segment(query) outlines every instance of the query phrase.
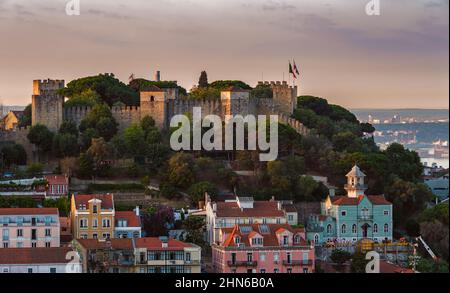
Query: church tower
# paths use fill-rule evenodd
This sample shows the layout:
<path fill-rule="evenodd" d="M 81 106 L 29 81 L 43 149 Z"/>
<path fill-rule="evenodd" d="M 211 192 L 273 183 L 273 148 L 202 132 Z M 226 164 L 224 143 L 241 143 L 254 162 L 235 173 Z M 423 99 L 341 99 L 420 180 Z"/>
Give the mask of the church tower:
<path fill-rule="evenodd" d="M 347 192 L 347 196 L 351 198 L 356 198 L 360 195 L 364 194 L 367 188 L 367 184 L 365 186 L 364 179 L 366 176 L 360 169 L 356 164 L 346 176 L 347 178 L 347 184 L 345 185 L 345 189 Z"/>

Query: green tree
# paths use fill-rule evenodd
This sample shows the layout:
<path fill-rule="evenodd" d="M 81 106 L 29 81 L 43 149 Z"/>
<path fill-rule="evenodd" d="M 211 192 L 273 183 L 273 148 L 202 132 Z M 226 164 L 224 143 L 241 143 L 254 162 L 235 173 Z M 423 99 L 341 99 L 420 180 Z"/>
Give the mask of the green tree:
<path fill-rule="evenodd" d="M 18 144 L 11 144 L 13 145 L 8 145 L 3 147 L 0 151 L 0 158 L 4 161 L 2 161 L 5 166 L 9 167 L 13 165 L 25 165 L 27 161 L 27 155 L 25 150 L 22 145 Z"/>
<path fill-rule="evenodd" d="M 200 88 L 204 88 L 208 87 L 209 83 L 208 84 L 208 79 L 206 71 L 202 71 L 199 78 L 198 87 Z"/>
<path fill-rule="evenodd" d="M 354 273 L 365 273 L 367 264 L 370 261 L 365 259 L 365 254 L 358 250 L 352 255 L 351 262 L 351 272 Z"/>
<path fill-rule="evenodd" d="M 42 174 L 43 170 L 43 165 L 38 163 L 34 164 L 32 164 L 28 166 L 27 171 L 26 171 L 29 176 L 40 176 Z"/>
<path fill-rule="evenodd" d="M 203 201 L 205 197 L 205 193 L 207 192 L 212 198 L 215 198 L 217 194 L 217 188 L 213 183 L 206 181 L 202 181 L 192 185 L 189 189 L 188 193 L 193 203 L 198 204 L 199 201 Z"/>
<path fill-rule="evenodd" d="M 81 122 L 79 128 L 80 132 L 84 133 L 90 129 L 94 129 L 97 136 L 102 137 L 107 141 L 108 141 L 117 133 L 118 129 L 118 125 L 114 118 L 110 109 L 107 104 L 96 104 L 89 113 Z M 90 131 L 90 134 L 94 133 L 93 131 Z"/>
<path fill-rule="evenodd" d="M 75 123 L 71 121 L 67 121 L 66 119 L 61 125 L 58 132 L 60 134 L 70 134 L 76 137 L 78 137 L 79 132 L 77 127 Z"/>
<path fill-rule="evenodd" d="M 39 154 L 40 153 L 45 153 L 51 150 L 52 146 L 53 136 L 54 135 L 45 125 L 39 124 L 34 125 L 36 126 L 31 127 L 31 128 L 27 136 L 28 140 L 33 144 L 35 144 L 38 149 Z"/>
<path fill-rule="evenodd" d="M 176 187 L 182 188 L 186 188 L 190 186 L 194 182 L 195 178 L 195 173 L 193 167 L 194 164 L 192 156 L 186 153 L 182 152 L 178 152 L 169 159 L 168 170 L 168 179 L 167 177 L 168 182 Z"/>
<path fill-rule="evenodd" d="M 22 117 L 20 119 L 18 127 L 26 127 L 31 126 L 32 120 L 32 106 L 33 105 L 29 104 L 25 107 Z"/>
<path fill-rule="evenodd" d="M 70 209 L 70 200 L 68 196 L 64 196 L 57 199 L 45 199 L 43 202 L 43 206 L 49 208 L 58 208 L 60 216 L 65 217 L 69 215 Z"/>
<path fill-rule="evenodd" d="M 203 237 L 203 228 L 205 224 L 204 218 L 196 216 L 190 216 L 185 220 L 183 222 L 183 226 L 185 230 L 186 228 L 187 235 L 185 241 L 196 244 L 203 247 L 206 243 Z"/>
<path fill-rule="evenodd" d="M 94 168 L 94 163 L 93 158 L 89 155 L 85 153 L 81 153 L 79 159 L 79 166 L 78 175 L 80 178 L 84 178 L 89 179 L 93 176 Z"/>
<path fill-rule="evenodd" d="M 53 141 L 53 150 L 55 155 L 60 158 L 67 157 L 76 156 L 79 152 L 78 141 L 76 136 L 72 134 L 66 133 L 62 133 L 64 134 L 58 134 L 54 136 Z"/>
<path fill-rule="evenodd" d="M 138 124 L 134 123 L 128 127 L 124 132 L 124 141 L 129 154 L 130 154 L 135 157 L 140 156 L 142 156 L 146 151 L 147 146 L 145 138 L 145 133 L 141 126 Z"/>

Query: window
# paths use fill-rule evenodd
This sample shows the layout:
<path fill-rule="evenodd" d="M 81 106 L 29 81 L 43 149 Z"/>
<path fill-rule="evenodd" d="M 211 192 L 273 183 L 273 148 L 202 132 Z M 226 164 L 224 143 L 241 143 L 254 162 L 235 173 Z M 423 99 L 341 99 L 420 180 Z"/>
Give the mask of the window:
<path fill-rule="evenodd" d="M 98 209 L 97 205 L 93 205 L 93 214 L 97 214 L 98 213 Z"/>
<path fill-rule="evenodd" d="M 9 239 L 9 229 L 3 229 L 2 240 L 4 241 L 8 241 Z"/>
<path fill-rule="evenodd" d="M 125 227 L 129 226 L 127 224 L 127 220 L 123 219 L 119 219 L 117 225 L 119 227 Z"/>
<path fill-rule="evenodd" d="M 332 232 L 332 228 L 331 224 L 328 224 L 327 227 L 327 234 L 331 234 Z"/>
<path fill-rule="evenodd" d="M 287 273 L 292 273 L 292 268 L 288 268 L 287 271 Z"/>
<path fill-rule="evenodd" d="M 260 269 L 260 273 L 266 273 L 266 270 L 264 269 Z"/>
<path fill-rule="evenodd" d="M 287 238 L 289 237 L 285 235 L 284 237 L 283 235 L 283 245 L 288 245 L 289 238 Z"/>
<path fill-rule="evenodd" d="M 292 261 L 291 253 L 289 252 L 287 252 L 286 255 L 287 262 L 289 265 Z"/>
<path fill-rule="evenodd" d="M 346 214 L 347 214 L 345 210 L 344 209 L 341 213 L 342 216 L 346 216 Z"/>
<path fill-rule="evenodd" d="M 28 268 L 27 272 L 28 270 L 28 273 L 33 273 L 33 269 L 32 268 Z"/>
<path fill-rule="evenodd" d="M 45 217 L 45 224 L 46 226 L 50 226 L 51 224 L 51 217 L 47 217 L 49 216 Z"/>
<path fill-rule="evenodd" d="M 384 226 L 384 233 L 388 233 L 389 231 L 389 225 L 386 223 Z"/>
<path fill-rule="evenodd" d="M 346 232 L 346 226 L 344 223 L 341 227 L 341 234 L 345 234 Z"/>
<path fill-rule="evenodd" d="M 102 237 L 105 239 L 111 238 L 110 237 L 110 233 L 103 233 Z"/>
<path fill-rule="evenodd" d="M 8 242 L 4 242 L 3 244 L 3 248 L 8 248 L 9 247 L 9 243 Z"/>
<path fill-rule="evenodd" d="M 36 224 L 36 218 L 32 217 L 34 218 L 31 218 L 31 222 L 32 226 L 35 226 Z"/>
<path fill-rule="evenodd" d="M 23 243 L 21 242 L 17 242 L 16 245 L 17 248 L 23 248 Z"/>
<path fill-rule="evenodd" d="M 18 229 L 17 232 L 17 237 L 23 237 L 23 230 L 22 229 Z"/>
<path fill-rule="evenodd" d="M 96 233 L 93 234 L 93 239 L 98 239 L 98 234 Z"/>
<path fill-rule="evenodd" d="M 98 219 L 94 218 L 92 223 L 92 227 L 95 228 L 99 227 L 98 226 Z"/>
<path fill-rule="evenodd" d="M 105 228 L 109 228 L 110 226 L 110 219 L 108 218 L 104 218 L 102 221 L 102 226 Z"/>
<path fill-rule="evenodd" d="M 7 268 L 3 268 L 3 273 L 9 273 L 9 269 Z"/>
<path fill-rule="evenodd" d="M 31 235 L 31 239 L 33 240 L 37 240 L 37 230 L 36 229 L 32 229 L 31 232 L 32 232 Z"/>
<path fill-rule="evenodd" d="M 236 236 L 234 240 L 235 240 L 235 244 L 237 244 L 237 246 L 240 242 L 240 237 L 238 236 Z"/>
<path fill-rule="evenodd" d="M 266 260 L 266 253 L 265 252 L 261 252 L 259 256 L 260 257 L 260 261 L 264 261 L 263 262 Z"/>
<path fill-rule="evenodd" d="M 373 227 L 373 231 L 374 233 L 378 233 L 378 225 L 375 223 Z"/>
<path fill-rule="evenodd" d="M 314 239 L 314 243 L 317 244 L 319 243 L 319 235 L 317 234 L 315 234 Z"/>
<path fill-rule="evenodd" d="M 191 253 L 189 252 L 187 252 L 185 256 L 185 261 L 190 262 L 191 260 Z"/>
<path fill-rule="evenodd" d="M 355 234 L 357 233 L 357 228 L 356 224 L 353 224 L 352 227 L 352 233 Z"/>
<path fill-rule="evenodd" d="M 45 246 L 46 248 L 50 248 L 51 247 L 51 243 L 49 242 L 45 242 Z"/>
<path fill-rule="evenodd" d="M 31 243 L 32 248 L 36 248 L 37 247 L 37 243 L 36 242 L 32 242 L 32 245 Z"/>
<path fill-rule="evenodd" d="M 80 218 L 80 228 L 87 228 L 88 226 L 88 220 L 86 218 L 82 218 L 81 220 Z"/>
<path fill-rule="evenodd" d="M 388 210 L 384 210 L 383 214 L 386 216 L 389 215 L 389 211 Z"/>
<path fill-rule="evenodd" d="M 232 253 L 231 256 L 231 263 L 234 264 L 236 263 L 236 253 Z"/>
<path fill-rule="evenodd" d="M 308 268 L 303 268 L 303 273 L 308 273 Z"/>
<path fill-rule="evenodd" d="M 262 245 L 263 243 L 263 239 L 260 237 L 255 237 L 253 238 L 252 239 L 252 245 Z"/>
<path fill-rule="evenodd" d="M 155 97 L 152 95 L 150 98 L 150 102 L 154 102 L 155 101 Z"/>
<path fill-rule="evenodd" d="M 278 262 L 279 260 L 279 253 L 278 252 L 274 252 L 274 262 Z"/>
<path fill-rule="evenodd" d="M 295 235 L 294 239 L 294 243 L 296 244 L 300 244 L 300 239 L 301 239 L 300 235 Z"/>
<path fill-rule="evenodd" d="M 274 271 L 274 273 L 279 273 L 279 269 L 275 268 Z"/>
<path fill-rule="evenodd" d="M 56 268 L 50 268 L 50 273 L 56 273 Z"/>
<path fill-rule="evenodd" d="M 88 235 L 86 234 L 81 234 L 81 238 L 83 239 L 87 239 L 88 237 Z"/>
<path fill-rule="evenodd" d="M 253 263 L 253 254 L 251 253 L 247 253 L 247 262 L 251 263 L 252 261 Z"/>
<path fill-rule="evenodd" d="M 51 229 L 45 229 L 45 236 L 47 237 L 51 237 Z"/>
<path fill-rule="evenodd" d="M 288 221 L 293 221 L 294 219 L 293 215 L 288 215 Z"/>

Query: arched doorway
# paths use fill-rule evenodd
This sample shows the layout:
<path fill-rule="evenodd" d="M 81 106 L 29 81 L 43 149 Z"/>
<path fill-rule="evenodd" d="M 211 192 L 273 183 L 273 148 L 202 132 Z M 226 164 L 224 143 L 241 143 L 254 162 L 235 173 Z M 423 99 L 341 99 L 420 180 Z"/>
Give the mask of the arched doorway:
<path fill-rule="evenodd" d="M 362 230 L 362 238 L 368 238 L 370 226 L 370 225 L 366 223 L 361 226 Z"/>

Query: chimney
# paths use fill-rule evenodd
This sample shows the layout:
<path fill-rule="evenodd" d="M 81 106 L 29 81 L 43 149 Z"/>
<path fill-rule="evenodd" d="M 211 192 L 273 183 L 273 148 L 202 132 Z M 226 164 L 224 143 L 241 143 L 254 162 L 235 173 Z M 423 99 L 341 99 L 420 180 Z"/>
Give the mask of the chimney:
<path fill-rule="evenodd" d="M 214 203 L 212 205 L 213 212 L 216 212 L 217 210 L 217 205 L 218 204 Z"/>
<path fill-rule="evenodd" d="M 159 70 L 155 72 L 155 75 L 154 80 L 158 82 L 161 81 L 161 75 Z"/>
<path fill-rule="evenodd" d="M 136 216 L 138 216 L 139 218 L 140 214 L 140 210 L 139 206 L 136 206 L 135 211 Z"/>
<path fill-rule="evenodd" d="M 277 201 L 277 205 L 279 211 L 280 210 L 282 209 L 282 203 L 279 201 Z"/>
<path fill-rule="evenodd" d="M 162 248 L 167 248 L 168 246 L 168 242 L 169 240 L 167 236 L 163 236 L 159 237 L 159 238 L 161 242 Z"/>

